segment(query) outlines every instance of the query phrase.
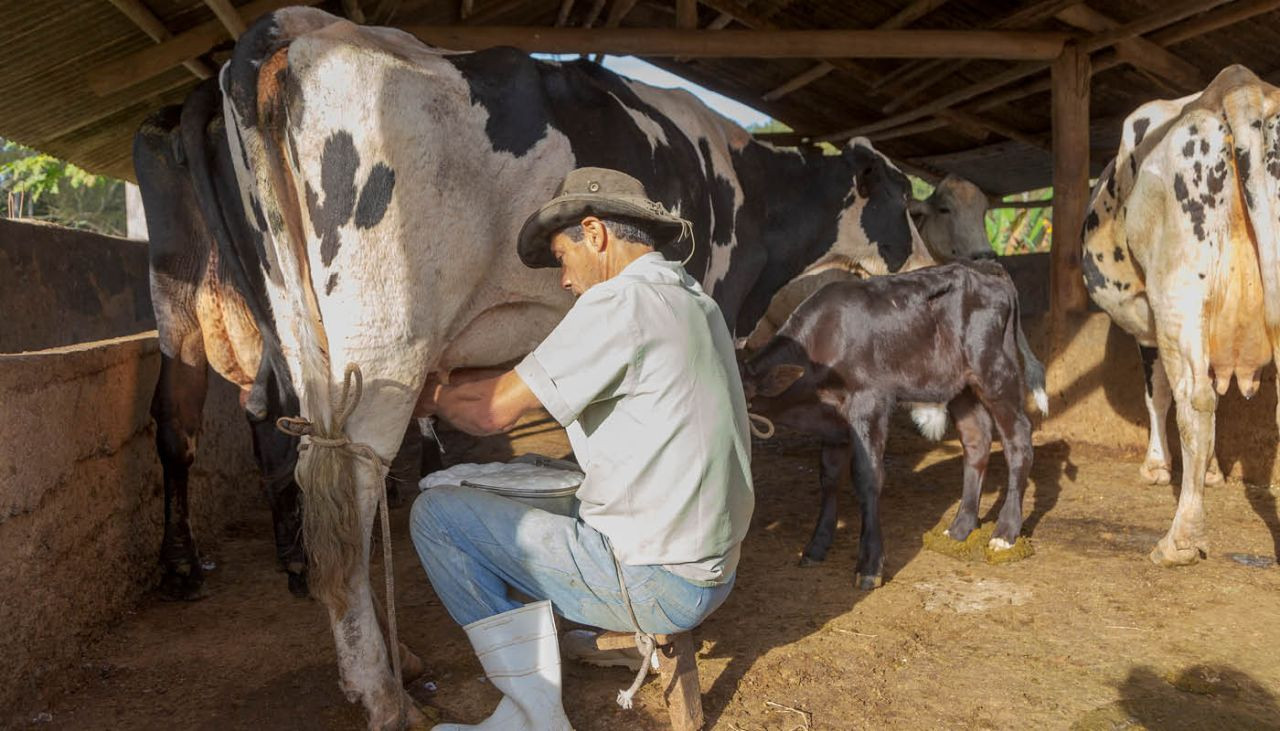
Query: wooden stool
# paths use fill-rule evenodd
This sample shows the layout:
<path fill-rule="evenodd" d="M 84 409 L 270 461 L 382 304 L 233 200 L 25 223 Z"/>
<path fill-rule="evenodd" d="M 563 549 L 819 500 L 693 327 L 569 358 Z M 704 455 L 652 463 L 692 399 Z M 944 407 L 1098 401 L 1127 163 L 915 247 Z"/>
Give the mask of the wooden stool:
<path fill-rule="evenodd" d="M 663 698 L 669 713 L 672 727 L 675 731 L 698 731 L 704 724 L 696 659 L 697 646 L 693 643 L 690 631 L 669 635 L 656 635 L 657 653 Z M 596 639 L 596 648 L 601 650 L 634 649 L 635 644 L 634 634 L 621 632 L 601 632 Z"/>

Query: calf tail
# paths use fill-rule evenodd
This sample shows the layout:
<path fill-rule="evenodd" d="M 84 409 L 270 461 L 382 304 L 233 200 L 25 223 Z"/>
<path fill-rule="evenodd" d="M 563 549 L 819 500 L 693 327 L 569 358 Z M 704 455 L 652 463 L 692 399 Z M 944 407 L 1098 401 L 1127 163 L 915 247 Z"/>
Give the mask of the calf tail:
<path fill-rule="evenodd" d="M 1027 342 L 1021 323 L 1018 293 L 1010 280 L 1010 288 L 1012 294 L 1013 325 L 1018 349 L 1022 356 L 1024 367 L 1024 378 L 1028 388 L 1032 391 L 1034 401 L 1038 409 L 1043 415 L 1048 416 L 1049 410 L 1044 366 L 1037 358 Z"/>

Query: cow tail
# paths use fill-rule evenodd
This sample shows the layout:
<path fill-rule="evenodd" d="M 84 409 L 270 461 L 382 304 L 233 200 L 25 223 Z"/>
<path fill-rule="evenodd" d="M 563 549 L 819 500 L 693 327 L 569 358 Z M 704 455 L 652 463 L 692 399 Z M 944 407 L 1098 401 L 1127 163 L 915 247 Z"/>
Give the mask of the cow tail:
<path fill-rule="evenodd" d="M 1246 213 L 1255 235 L 1264 302 L 1265 322 L 1273 344 L 1280 333 L 1280 242 L 1277 235 L 1276 186 L 1267 179 L 1268 161 L 1273 167 L 1278 164 L 1276 155 L 1280 152 L 1276 125 L 1269 125 L 1264 112 L 1266 100 L 1260 85 L 1246 82 L 1224 93 L 1223 105 L 1227 122 L 1234 140 L 1234 156 L 1239 178 L 1244 191 Z"/>
<path fill-rule="evenodd" d="M 1031 349 L 1023 331 L 1020 314 L 1020 304 L 1017 290 L 1010 281 L 1012 316 L 1012 325 L 1015 332 L 1016 343 L 1023 360 L 1025 381 L 1032 394 L 1037 408 L 1043 415 L 1048 416 L 1049 412 L 1049 406 L 1046 388 L 1045 368 Z"/>
<path fill-rule="evenodd" d="M 285 319 L 296 349 L 299 394 L 304 418 L 284 421 L 287 433 L 310 436 L 299 456 L 295 476 L 303 495 L 303 539 L 310 563 L 308 580 L 313 593 L 337 617 L 348 613 L 349 578 L 355 574 L 364 558 L 364 538 L 355 491 L 357 469 L 368 469 L 351 449 L 330 447 L 347 444 L 342 433 L 346 417 L 359 401 L 359 375 L 352 374 L 344 386 L 335 385 L 325 327 L 313 285 L 297 182 L 284 139 L 288 120 L 287 93 L 290 83 L 287 41 L 333 17 L 304 9 L 291 9 L 266 16 L 241 37 L 231 62 L 222 69 L 221 80 L 228 123 L 234 121 L 247 169 L 236 168 L 263 207 L 278 270 L 272 275 L 281 279 L 281 310 L 275 313 L 277 321 Z"/>

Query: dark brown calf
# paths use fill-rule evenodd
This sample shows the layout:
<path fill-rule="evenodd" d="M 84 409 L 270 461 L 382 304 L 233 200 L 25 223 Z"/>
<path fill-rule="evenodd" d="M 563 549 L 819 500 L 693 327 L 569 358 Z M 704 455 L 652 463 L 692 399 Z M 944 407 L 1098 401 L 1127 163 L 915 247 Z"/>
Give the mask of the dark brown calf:
<path fill-rule="evenodd" d="M 977 525 L 980 490 L 990 451 L 992 421 L 999 431 L 1009 469 L 1009 487 L 991 543 L 994 548 L 1010 548 L 1022 526 L 1022 497 L 1032 460 L 1031 426 L 1023 408 L 1025 379 L 1041 411 L 1047 411 L 1043 367 L 1027 346 L 1020 324 L 1017 293 L 1005 271 L 996 263 L 955 263 L 906 273 L 827 285 L 802 303 L 773 338 L 741 366 L 750 411 L 822 439 L 820 515 L 815 531 L 803 554 L 802 565 L 824 560 L 832 540 L 837 518 L 836 496 L 850 463 L 861 508 L 862 526 L 855 584 L 865 590 L 881 585 L 884 556 L 877 505 L 884 478 L 883 457 L 890 413 L 899 401 L 945 403 L 959 431 L 965 454 L 964 485 L 961 505 L 947 532 L 953 539 L 964 540 Z M 1020 350 L 1027 369 L 1019 362 Z"/>

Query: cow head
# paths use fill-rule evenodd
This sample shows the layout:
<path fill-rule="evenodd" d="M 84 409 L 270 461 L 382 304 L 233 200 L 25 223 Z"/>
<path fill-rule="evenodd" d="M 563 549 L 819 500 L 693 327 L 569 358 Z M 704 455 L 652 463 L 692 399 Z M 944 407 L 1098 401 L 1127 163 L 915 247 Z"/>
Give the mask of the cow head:
<path fill-rule="evenodd" d="M 974 183 L 949 174 L 941 182 L 930 197 L 923 201 L 912 199 L 909 204 L 910 211 L 918 229 L 931 255 L 940 262 L 962 259 L 987 259 L 995 256 L 986 235 L 984 219 L 988 203 L 985 195 Z"/>
<path fill-rule="evenodd" d="M 836 242 L 829 252 L 857 262 L 868 273 L 876 275 L 909 270 L 935 263 L 913 223 L 907 209 L 912 199 L 910 180 L 889 159 L 879 152 L 864 138 L 854 138 L 842 151 L 842 156 L 852 173 L 852 184 L 840 215 Z"/>

